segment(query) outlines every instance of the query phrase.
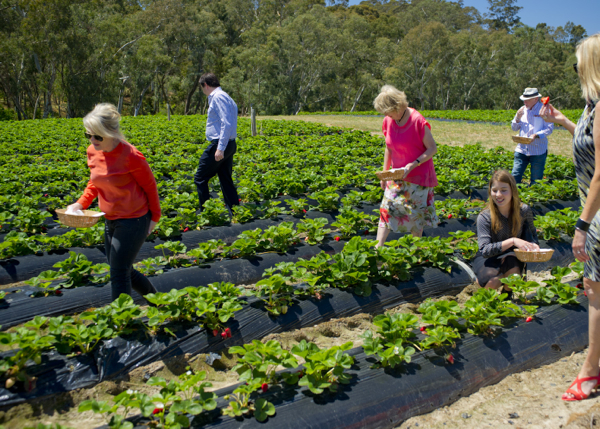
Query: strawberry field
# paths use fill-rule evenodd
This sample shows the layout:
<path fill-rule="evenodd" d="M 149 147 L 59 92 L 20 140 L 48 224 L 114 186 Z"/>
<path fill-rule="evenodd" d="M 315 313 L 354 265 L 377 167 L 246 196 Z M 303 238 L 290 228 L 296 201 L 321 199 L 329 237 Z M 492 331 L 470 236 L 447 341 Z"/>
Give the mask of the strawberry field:
<path fill-rule="evenodd" d="M 483 122 L 500 123 L 505 123 L 509 124 L 513 119 L 517 113 L 517 109 L 509 110 L 482 110 L 475 109 L 471 110 L 418 110 L 426 118 Z M 342 112 L 337 111 L 331 112 L 300 112 L 299 115 L 344 115 L 367 116 L 381 116 L 380 112 L 374 111 Z M 582 113 L 582 109 L 565 109 L 561 111 L 572 121 L 577 122 Z"/>
<path fill-rule="evenodd" d="M 110 302 L 110 278 L 103 254 L 103 222 L 89 229 L 64 228 L 57 223 L 55 211 L 77 200 L 90 176 L 84 157 L 87 145 L 80 119 L 1 123 L 0 238 L 0 315 L 2 354 L 0 358 L 0 400 L 6 428 L 27 426 L 22 420 L 8 418 L 12 410 L 66 392 L 89 389 L 107 380 L 120 380 L 139 367 L 183 355 L 227 356 L 239 384 L 214 391 L 210 371 L 190 367 L 171 379 L 148 377 L 140 389 L 124 389 L 102 398 L 84 400 L 69 406 L 85 415 L 97 414 L 112 428 L 230 426 L 266 424 L 276 427 L 332 427 L 331 415 L 348 401 L 360 408 L 355 421 L 335 421 L 337 425 L 368 427 L 377 415 L 379 427 L 393 427 L 409 417 L 440 406 L 484 383 L 444 383 L 444 399 L 432 389 L 430 406 L 414 405 L 416 399 L 392 382 L 417 383 L 420 373 L 439 378 L 440 372 L 465 375 L 465 366 L 476 364 L 468 355 L 501 338 L 516 338 L 521 331 L 540 341 L 562 344 L 560 353 L 520 353 L 517 338 L 511 349 L 519 358 L 498 363 L 497 377 L 546 362 L 582 347 L 587 335 L 574 335 L 564 344 L 559 329 L 574 330 L 587 322 L 586 299 L 566 280 L 581 277 L 582 264 L 574 264 L 569 242 L 580 210 L 572 160 L 550 154 L 544 181 L 521 189 L 521 198 L 535 209 L 537 234 L 556 252 L 549 263 L 530 264 L 531 270 L 552 270 L 553 278 L 542 284 L 519 278 L 507 279 L 515 293 L 514 300 L 482 288 L 461 306 L 451 298 L 475 280 L 468 264 L 476 254 L 475 218 L 487 200 L 486 184 L 491 170 L 512 167 L 513 154 L 502 149 L 487 151 L 480 146 L 440 147 L 434 161 L 440 185 L 435 190 L 440 227 L 426 230 L 422 239 L 392 233 L 386 246 L 374 249 L 381 190 L 374 174 L 383 164 L 383 139 L 364 133 L 299 122 L 259 121 L 259 136 L 249 136 L 249 121 L 240 118 L 234 175 L 241 201 L 230 223 L 216 181 L 211 183 L 214 196 L 200 215 L 192 177 L 204 146 L 205 117 L 176 115 L 171 122 L 157 117 L 124 118 L 123 133 L 146 156 L 158 182 L 163 218 L 140 252 L 136 265 L 160 291 L 143 299 L 135 294 Z M 373 314 L 372 326 L 359 340 L 325 348 L 303 338 L 290 346 L 263 337 L 362 313 Z M 26 423 L 58 428 L 65 420 L 50 418 L 51 413 Z M 419 316 L 385 310 L 405 303 L 418 304 Z M 559 323 L 571 313 L 580 317 L 568 328 Z M 379 383 L 386 383 L 385 399 L 373 394 Z M 299 417 L 313 414 L 316 420 L 294 426 Z M 376 407 L 377 402 L 391 408 L 384 413 Z"/>

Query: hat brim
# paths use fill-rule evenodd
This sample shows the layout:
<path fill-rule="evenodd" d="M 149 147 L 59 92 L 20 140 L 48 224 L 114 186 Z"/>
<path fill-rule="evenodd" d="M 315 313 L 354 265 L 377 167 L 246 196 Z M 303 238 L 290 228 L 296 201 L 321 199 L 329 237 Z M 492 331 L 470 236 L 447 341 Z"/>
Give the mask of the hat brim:
<path fill-rule="evenodd" d="M 536 94 L 538 95 L 530 96 L 526 96 L 522 95 L 521 94 L 520 99 L 524 101 L 527 100 L 536 98 L 540 98 L 543 96 L 540 94 Z"/>

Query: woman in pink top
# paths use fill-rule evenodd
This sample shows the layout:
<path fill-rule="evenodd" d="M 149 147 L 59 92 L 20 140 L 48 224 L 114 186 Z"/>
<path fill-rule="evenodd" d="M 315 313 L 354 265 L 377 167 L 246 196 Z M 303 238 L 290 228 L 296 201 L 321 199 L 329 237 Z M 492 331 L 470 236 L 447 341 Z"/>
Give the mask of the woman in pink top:
<path fill-rule="evenodd" d="M 420 113 L 409 107 L 405 94 L 392 86 L 386 84 L 374 101 L 374 106 L 377 111 L 385 115 L 382 128 L 386 144 L 383 171 L 393 168 L 405 168 L 405 174 L 403 180 L 391 181 L 381 181 L 381 186 L 384 191 L 384 196 L 380 209 L 380 218 L 377 238 L 379 246 L 383 245 L 390 231 L 411 233 L 416 237 L 421 237 L 425 227 L 437 227 L 439 221 L 435 209 L 433 188 L 438 184 L 432 159 L 437 150 L 436 144 L 431 133 L 430 125 Z"/>

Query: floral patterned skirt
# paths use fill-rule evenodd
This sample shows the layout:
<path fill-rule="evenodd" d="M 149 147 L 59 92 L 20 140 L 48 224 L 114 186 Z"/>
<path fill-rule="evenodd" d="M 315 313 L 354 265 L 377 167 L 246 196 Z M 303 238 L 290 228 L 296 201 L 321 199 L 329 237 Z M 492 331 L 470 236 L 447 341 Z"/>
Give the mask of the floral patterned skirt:
<path fill-rule="evenodd" d="M 437 216 L 435 208 L 433 188 L 425 187 L 405 181 L 388 181 L 382 202 L 380 208 L 380 217 L 379 226 L 387 228 L 395 232 L 403 232 L 419 234 L 426 227 L 437 227 L 439 220 Z"/>

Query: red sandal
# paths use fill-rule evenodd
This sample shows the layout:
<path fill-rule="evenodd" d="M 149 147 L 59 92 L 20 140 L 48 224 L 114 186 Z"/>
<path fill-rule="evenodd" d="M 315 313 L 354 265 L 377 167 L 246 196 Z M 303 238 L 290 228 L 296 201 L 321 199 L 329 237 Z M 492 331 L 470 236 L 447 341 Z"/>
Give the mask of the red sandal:
<path fill-rule="evenodd" d="M 567 401 L 580 401 L 588 398 L 589 394 L 584 394 L 581 388 L 581 384 L 587 381 L 596 380 L 596 384 L 590 392 L 590 395 L 593 390 L 598 388 L 598 384 L 600 384 L 600 373 L 598 376 L 586 377 L 581 378 L 577 377 L 575 381 L 571 385 L 567 391 L 562 395 L 562 400 Z M 568 394 L 574 395 L 572 397 L 565 396 Z M 576 385 L 576 389 L 572 388 Z"/>

